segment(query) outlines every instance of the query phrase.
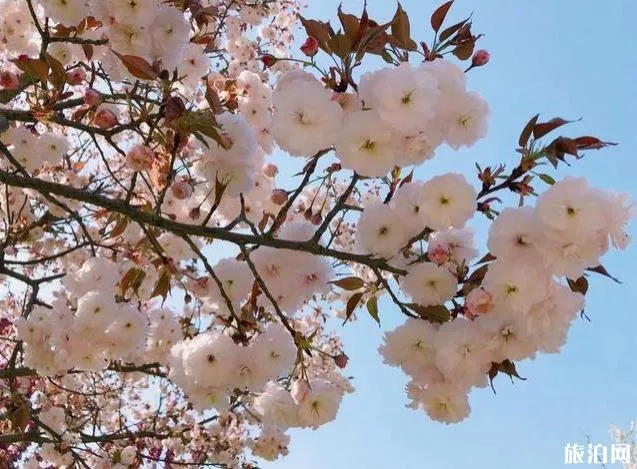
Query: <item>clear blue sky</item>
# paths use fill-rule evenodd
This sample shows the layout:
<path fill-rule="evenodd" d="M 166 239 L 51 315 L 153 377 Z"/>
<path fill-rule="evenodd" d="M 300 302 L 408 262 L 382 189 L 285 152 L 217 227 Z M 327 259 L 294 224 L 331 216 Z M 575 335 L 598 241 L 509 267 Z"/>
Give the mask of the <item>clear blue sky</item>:
<path fill-rule="evenodd" d="M 396 468 L 407 469 L 501 469 L 546 469 L 563 467 L 563 447 L 567 442 L 586 443 L 588 438 L 609 444 L 608 427 L 612 422 L 624 425 L 637 416 L 635 348 L 637 280 L 631 269 L 637 265 L 637 246 L 607 255 L 605 263 L 610 272 L 624 280 L 621 286 L 601 277 L 592 278 L 586 309 L 593 322 L 576 321 L 561 355 L 546 355 L 519 365 L 519 372 L 529 380 L 512 384 L 505 376 L 496 380 L 497 396 L 489 390 L 474 391 L 471 396 L 472 413 L 467 422 L 447 427 L 430 421 L 425 414 L 405 408 L 404 377 L 400 370 L 383 365 L 376 351 L 384 330 L 393 328 L 403 320 L 396 308 L 381 304 L 382 331 L 366 317 L 342 330 L 351 363 L 346 371 L 355 378 L 356 393 L 345 398 L 337 420 L 315 431 L 293 431 L 289 457 L 265 468 L 294 469 Z M 474 160 L 484 164 L 515 161 L 515 143 L 526 120 L 539 111 L 545 117 L 584 118 L 566 129 L 572 136 L 593 135 L 621 144 L 614 148 L 589 153 L 570 172 L 588 177 L 592 185 L 636 193 L 637 153 L 637 128 L 634 117 L 637 56 L 635 52 L 634 19 L 637 15 L 637 2 L 630 0 L 595 1 L 591 0 L 456 0 L 449 19 L 455 23 L 473 11 L 474 31 L 486 33 L 480 45 L 490 51 L 492 59 L 487 67 L 470 72 L 469 87 L 479 91 L 489 102 L 493 113 L 488 138 L 469 150 L 456 153 L 444 150 L 415 173 L 421 180 L 448 170 L 471 172 Z M 410 14 L 414 39 L 431 39 L 429 16 L 438 3 L 420 0 L 402 0 L 403 7 Z M 339 0 L 308 0 L 307 17 L 334 20 Z M 372 18 L 390 20 L 396 4 L 383 0 L 368 0 L 368 9 Z M 360 13 L 363 1 L 345 0 L 345 10 Z M 294 159 L 291 168 L 302 164 Z"/>

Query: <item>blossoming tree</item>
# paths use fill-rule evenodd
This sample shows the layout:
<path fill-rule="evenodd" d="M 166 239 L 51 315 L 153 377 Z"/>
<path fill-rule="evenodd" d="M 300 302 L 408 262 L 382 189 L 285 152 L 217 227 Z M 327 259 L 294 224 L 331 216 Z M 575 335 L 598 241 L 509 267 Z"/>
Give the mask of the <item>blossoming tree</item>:
<path fill-rule="evenodd" d="M 354 389 L 341 370 L 347 366 L 346 345 L 331 331 L 333 322 L 380 321 L 382 315 L 404 315 L 404 324 L 386 335 L 379 356 L 409 375 L 409 404 L 442 423 L 458 422 L 468 417 L 470 390 L 488 386 L 500 372 L 516 378 L 516 361 L 559 351 L 584 304 L 590 274 L 608 275 L 599 258 L 612 246 L 623 250 L 630 240 L 624 230 L 633 208 L 627 196 L 591 188 L 583 178 L 552 179 L 551 169 L 581 157 L 581 152 L 611 145 L 594 137 L 546 137 L 568 121 L 530 119 L 519 136 L 516 161 L 478 169 L 475 182 L 456 172 L 416 181 L 412 170 L 434 156 L 439 146 L 469 147 L 487 134 L 488 104 L 467 86 L 467 73 L 489 61 L 469 18 L 451 26 L 445 21 L 452 2 L 439 6 L 430 18 L 435 40 L 417 43 L 411 36 L 408 15 L 399 4 L 394 17 L 377 23 L 364 8 L 359 16 L 338 10 L 339 26 L 303 17 L 295 0 L 0 0 L 0 116 L 0 273 L 3 277 L 0 354 L 0 464 L 27 467 L 246 467 L 287 454 L 288 427 L 316 428 L 336 418 L 342 397 Z M 299 172 L 294 178 L 277 178 L 278 168 L 267 158 L 277 146 Z M 467 221 L 482 216 L 490 223 L 487 245 L 476 247 Z M 307 37 L 299 51 L 290 50 L 297 23 Z M 379 299 L 386 297 L 395 308 L 379 312 Z"/>

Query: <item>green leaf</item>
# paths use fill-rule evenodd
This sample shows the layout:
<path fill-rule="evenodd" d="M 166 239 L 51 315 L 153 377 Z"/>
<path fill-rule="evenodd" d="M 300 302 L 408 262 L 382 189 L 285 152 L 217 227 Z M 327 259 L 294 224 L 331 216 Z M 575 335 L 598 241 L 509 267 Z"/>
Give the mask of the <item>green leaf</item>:
<path fill-rule="evenodd" d="M 196 135 L 198 133 L 210 138 L 213 140 L 223 148 L 228 149 L 226 141 L 222 137 L 213 112 L 209 109 L 201 110 L 187 112 L 176 120 L 176 125 L 179 129 Z"/>
<path fill-rule="evenodd" d="M 554 178 L 547 174 L 543 173 L 544 174 L 539 174 L 539 178 L 546 183 L 550 185 L 551 185 L 555 184 L 556 180 L 555 182 Z"/>
<path fill-rule="evenodd" d="M 381 58 L 383 58 L 384 61 L 390 64 L 393 64 L 393 60 L 391 56 L 388 51 L 384 49 L 380 54 Z"/>
<path fill-rule="evenodd" d="M 357 277 L 347 277 L 331 282 L 331 283 L 343 289 L 351 291 L 353 290 L 357 290 L 365 286 L 365 282 L 361 279 Z"/>
<path fill-rule="evenodd" d="M 366 306 L 368 311 L 370 315 L 378 324 L 380 327 L 380 321 L 378 311 L 377 298 L 376 296 L 372 296 L 368 301 Z"/>

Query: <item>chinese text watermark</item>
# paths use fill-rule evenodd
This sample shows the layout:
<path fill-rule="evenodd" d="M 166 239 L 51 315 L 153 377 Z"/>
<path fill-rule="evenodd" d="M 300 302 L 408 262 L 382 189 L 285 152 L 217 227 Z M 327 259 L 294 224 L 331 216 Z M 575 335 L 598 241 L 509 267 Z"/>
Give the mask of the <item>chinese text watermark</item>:
<path fill-rule="evenodd" d="M 564 449 L 564 464 L 617 464 L 615 463 L 627 464 L 631 463 L 631 445 L 627 444 L 612 444 L 610 447 L 602 444 L 589 444 L 587 445 L 573 444 L 568 443 Z"/>

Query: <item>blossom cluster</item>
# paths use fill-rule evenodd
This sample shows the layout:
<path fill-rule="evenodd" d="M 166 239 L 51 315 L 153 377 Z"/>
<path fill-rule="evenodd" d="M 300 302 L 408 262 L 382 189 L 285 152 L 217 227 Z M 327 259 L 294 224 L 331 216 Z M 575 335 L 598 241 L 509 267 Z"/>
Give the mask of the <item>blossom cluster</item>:
<path fill-rule="evenodd" d="M 273 96 L 274 110 L 272 130 L 276 143 L 292 156 L 308 156 L 333 146 L 343 167 L 353 170 L 363 176 L 382 177 L 396 166 L 418 165 L 433 157 L 436 149 L 444 142 L 455 149 L 471 145 L 486 135 L 489 110 L 486 102 L 475 93 L 466 91 L 465 75 L 457 65 L 444 59 L 426 62 L 415 68 L 408 63 L 363 74 L 357 94 L 329 92 L 312 74 L 300 71 L 286 74 L 278 83 Z"/>
<path fill-rule="evenodd" d="M 413 318 L 387 334 L 380 352 L 387 364 L 400 367 L 412 378 L 406 390 L 414 408 L 422 408 L 434 419 L 449 423 L 461 421 L 469 415 L 468 393 L 472 387 L 486 387 L 488 373 L 494 363 L 512 362 L 534 357 L 538 353 L 557 353 L 565 342 L 571 323 L 584 306 L 584 295 L 564 283 L 582 277 L 586 270 L 600 265 L 600 258 L 612 245 L 623 250 L 630 240 L 624 229 L 633 212 L 633 206 L 626 196 L 590 188 L 584 179 L 567 177 L 539 196 L 535 207 L 506 208 L 491 225 L 487 245 L 494 261 L 486 264 L 486 272 L 478 285 L 460 291 L 465 295 L 463 315 L 440 326 Z M 477 253 L 473 248 L 470 232 L 453 229 L 434 232 L 427 254 L 428 262 L 408 263 L 407 274 L 400 282 L 403 290 L 415 302 L 423 306 L 442 305 L 458 296 L 458 267 L 467 264 Z M 404 231 L 403 224 L 393 224 L 393 230 Z M 394 245 L 394 256 L 406 237 L 402 243 Z M 462 227 L 464 216 L 460 222 L 450 226 Z"/>

